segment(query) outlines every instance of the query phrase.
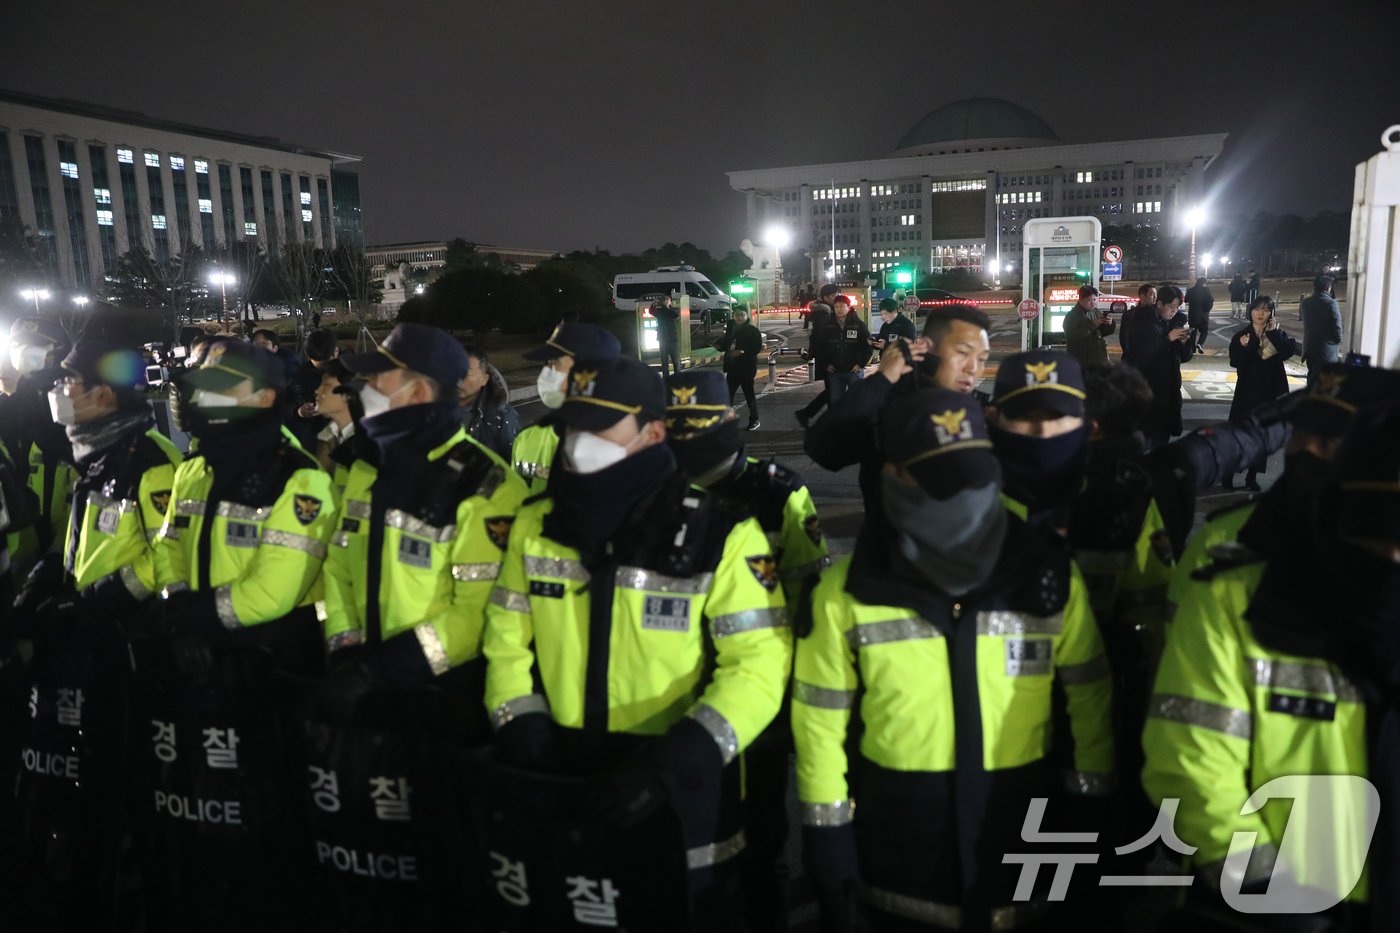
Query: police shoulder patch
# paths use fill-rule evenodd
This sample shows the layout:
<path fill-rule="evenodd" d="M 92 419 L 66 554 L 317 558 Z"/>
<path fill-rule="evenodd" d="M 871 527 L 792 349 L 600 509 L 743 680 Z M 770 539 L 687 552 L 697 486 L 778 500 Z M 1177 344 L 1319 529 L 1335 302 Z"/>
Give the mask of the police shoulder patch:
<path fill-rule="evenodd" d="M 487 534 L 492 543 L 502 550 L 507 547 L 510 531 L 514 520 L 512 516 L 487 517 L 484 521 Z"/>
<path fill-rule="evenodd" d="M 319 517 L 322 509 L 322 501 L 314 497 L 297 494 L 294 498 L 295 513 L 297 520 L 303 525 L 308 525 Z"/>
<path fill-rule="evenodd" d="M 149 496 L 151 505 L 155 510 L 163 515 L 167 512 L 171 493 L 169 489 L 151 492 Z"/>
<path fill-rule="evenodd" d="M 776 591 L 778 584 L 777 562 L 770 554 L 746 558 L 746 563 L 756 580 L 766 589 L 771 592 Z"/>

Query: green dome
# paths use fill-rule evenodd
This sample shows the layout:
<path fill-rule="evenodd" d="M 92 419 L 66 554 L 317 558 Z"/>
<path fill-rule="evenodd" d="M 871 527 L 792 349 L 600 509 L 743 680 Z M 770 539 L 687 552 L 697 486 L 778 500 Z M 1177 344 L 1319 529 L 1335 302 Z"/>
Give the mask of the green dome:
<path fill-rule="evenodd" d="M 970 98 L 956 101 L 930 112 L 909 129 L 897 146 L 898 150 L 920 147 L 938 146 L 958 142 L 981 140 L 1037 140 L 1058 141 L 1058 136 L 1042 119 L 1027 109 L 1003 99 L 989 98 Z"/>

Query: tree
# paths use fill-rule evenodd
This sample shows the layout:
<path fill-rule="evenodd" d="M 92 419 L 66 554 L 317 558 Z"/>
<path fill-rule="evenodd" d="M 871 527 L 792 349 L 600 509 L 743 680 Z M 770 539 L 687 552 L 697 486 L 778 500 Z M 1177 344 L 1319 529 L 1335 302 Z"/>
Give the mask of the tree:
<path fill-rule="evenodd" d="M 235 240 L 221 247 L 213 258 L 218 271 L 230 274 L 234 279 L 227 287 L 227 296 L 235 318 L 248 320 L 255 319 L 254 296 L 258 294 L 268 266 L 268 257 L 257 239 Z"/>
<path fill-rule="evenodd" d="M 292 310 L 296 325 L 297 349 L 299 353 L 304 343 L 307 317 L 320 302 L 325 293 L 331 274 L 331 268 L 325 252 L 306 242 L 288 242 L 280 245 L 269 263 L 271 277 L 284 301 Z"/>
<path fill-rule="evenodd" d="M 593 267 L 585 263 L 562 259 L 545 261 L 521 276 L 534 287 L 543 301 L 543 319 L 540 323 L 547 329 L 560 320 L 597 322 L 601 320 L 608 306 L 610 283 Z"/>
<path fill-rule="evenodd" d="M 332 253 L 331 262 L 333 281 L 336 288 L 344 293 L 350 312 L 358 323 L 357 345 L 360 349 L 360 340 L 367 332 L 368 315 L 372 305 L 382 300 L 383 280 L 374 274 L 374 265 L 360 248 L 342 243 Z"/>
<path fill-rule="evenodd" d="M 207 300 L 206 261 L 202 248 L 186 241 L 179 251 L 162 262 L 151 256 L 143 246 L 138 246 L 119 257 L 107 275 L 101 297 L 108 302 L 134 308 L 144 308 L 159 314 L 173 344 L 180 343 L 180 329 L 191 317 L 195 303 Z"/>

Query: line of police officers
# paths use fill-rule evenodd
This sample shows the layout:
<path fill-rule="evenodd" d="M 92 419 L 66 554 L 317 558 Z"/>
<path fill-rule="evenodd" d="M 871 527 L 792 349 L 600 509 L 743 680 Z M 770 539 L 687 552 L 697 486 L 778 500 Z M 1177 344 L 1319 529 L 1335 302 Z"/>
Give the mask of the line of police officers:
<path fill-rule="evenodd" d="M 1037 850 L 1027 811 L 1050 797 L 1049 820 L 1132 840 L 1150 828 L 1160 800 L 1180 797 L 1175 830 L 1192 851 L 1189 869 L 1227 893 L 1268 878 L 1288 814 L 1283 803 L 1244 813 L 1247 796 L 1276 773 L 1369 775 L 1388 802 L 1400 777 L 1396 748 L 1397 472 L 1396 374 L 1339 366 L 1287 409 L 1293 426 L 1284 478 L 1260 500 L 1211 520 L 1182 555 L 1181 502 L 1237 449 L 1208 435 L 1149 452 L 1136 429 L 1151 394 L 1126 366 L 1087 374 L 1067 355 L 1032 350 L 1002 364 L 987 411 L 973 394 L 987 359 L 987 319 L 970 306 L 935 311 L 922 337 L 886 348 L 877 374 L 854 386 L 807 435 L 812 458 L 833 469 L 858 461 L 868 510 L 853 553 L 831 565 L 810 495 L 791 470 L 746 455 L 722 375 L 693 369 L 660 381 L 598 327 L 562 324 L 536 352 L 546 421 L 521 433 L 509 465 L 464 434 L 452 411 L 468 357 L 451 336 L 403 323 L 374 352 L 344 357 L 365 408 L 352 466 L 335 482 L 280 424 L 281 362 L 235 340 L 207 343 L 173 400 L 193 448 L 184 458 L 157 431 L 133 381 L 134 353 L 90 342 L 65 355 L 62 338 L 34 320 L 15 327 L 7 412 L 47 392 L 52 422 L 65 426 L 72 460 L 37 442 L 38 419 L 4 421 L 8 471 L 29 458 L 28 485 L 49 508 L 22 506 L 23 471 L 5 477 L 7 543 L 17 566 L 31 565 L 5 626 L 16 670 L 71 616 L 118 618 L 133 641 L 137 682 L 150 677 L 128 745 L 153 744 L 157 815 L 240 826 L 236 837 L 204 834 L 198 853 L 180 848 L 185 836 L 148 832 L 147 878 L 178 906 L 151 924 L 222 929 L 258 917 L 246 898 L 277 892 L 280 918 L 325 916 L 288 882 L 312 852 L 295 830 L 295 793 L 215 792 L 218 761 L 262 782 L 283 779 L 300 715 L 334 728 L 415 731 L 424 687 L 447 699 L 444 738 L 460 748 L 488 744 L 497 763 L 520 773 L 586 776 L 580 807 L 618 839 L 663 814 L 675 815 L 688 895 L 673 925 L 784 927 L 787 755 L 795 747 L 804 862 L 826 929 L 1025 929 L 1058 923 L 1047 879 L 1024 893 L 1012 853 Z M 408 814 L 430 833 L 445 800 L 386 781 L 372 793 L 375 814 Z M 1337 923 L 1394 920 L 1393 890 L 1363 884 L 1338 891 Z M 321 867 L 402 882 L 410 867 L 317 840 Z M 1348 869 L 1293 856 L 1284 869 L 1307 888 L 1344 882 Z M 341 808 L 332 759 L 313 771 L 312 798 L 328 814 Z M 1319 816 L 1347 843 L 1361 825 L 1346 800 Z M 480 919 L 439 876 L 447 897 L 439 922 Z M 230 735 L 200 726 L 224 719 L 247 730 L 242 760 Z M 1390 841 L 1372 848 L 1371 873 L 1396 866 Z M 498 873 L 523 887 L 527 872 L 502 857 Z M 185 753 L 204 759 L 198 774 L 171 771 Z M 176 739 L 182 715 L 205 737 Z M 235 707 L 249 692 L 264 699 L 256 711 Z"/>

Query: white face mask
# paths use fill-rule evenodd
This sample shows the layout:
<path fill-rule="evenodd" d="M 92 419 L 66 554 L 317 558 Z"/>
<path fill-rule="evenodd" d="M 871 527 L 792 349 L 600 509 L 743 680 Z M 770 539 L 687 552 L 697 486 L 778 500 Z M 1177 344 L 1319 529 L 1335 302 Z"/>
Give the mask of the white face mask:
<path fill-rule="evenodd" d="M 53 389 L 48 392 L 48 397 L 52 420 L 59 425 L 70 426 L 77 424 L 75 401 L 59 389 Z"/>
<path fill-rule="evenodd" d="M 35 372 L 43 368 L 47 360 L 49 351 L 41 347 L 26 345 L 13 345 L 10 350 L 11 363 L 14 369 L 21 374 L 27 374 Z"/>
<path fill-rule="evenodd" d="M 561 407 L 566 397 L 565 389 L 567 376 L 564 372 L 549 366 L 544 366 L 537 379 L 537 387 L 541 403 L 551 409 L 557 409 Z"/>
<path fill-rule="evenodd" d="M 627 458 L 632 445 L 623 446 L 587 432 L 577 431 L 566 434 L 563 443 L 564 452 L 569 469 L 578 474 L 589 474 L 599 472 Z"/>
<path fill-rule="evenodd" d="M 393 399 L 412 387 L 414 381 L 410 380 L 392 394 L 386 394 L 370 385 L 365 385 L 360 389 L 359 396 L 364 412 L 364 419 L 372 418 L 390 411 L 393 407 Z"/>

